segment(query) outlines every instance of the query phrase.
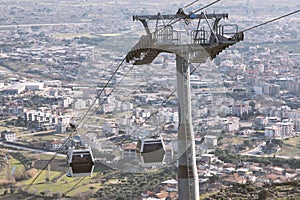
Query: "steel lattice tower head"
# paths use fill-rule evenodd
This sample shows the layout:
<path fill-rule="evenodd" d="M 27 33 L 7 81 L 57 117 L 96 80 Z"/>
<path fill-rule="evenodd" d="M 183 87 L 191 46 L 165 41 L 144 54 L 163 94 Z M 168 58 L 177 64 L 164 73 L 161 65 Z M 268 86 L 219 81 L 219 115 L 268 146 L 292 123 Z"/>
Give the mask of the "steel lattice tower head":
<path fill-rule="evenodd" d="M 126 59 L 127 62 L 132 62 L 136 65 L 150 64 L 161 52 L 174 53 L 186 59 L 191 63 L 200 63 L 205 62 L 207 58 L 213 59 L 221 52 L 228 47 L 231 46 L 244 39 L 244 35 L 243 32 L 238 32 L 238 26 L 233 24 L 223 25 L 219 25 L 220 20 L 228 18 L 228 14 L 207 14 L 203 12 L 200 14 L 189 13 L 191 14 L 185 14 L 181 8 L 175 15 L 162 15 L 159 13 L 155 15 L 132 16 L 134 21 L 140 21 L 143 25 L 147 34 L 140 37 L 140 41 L 135 45 L 132 48 L 127 54 Z M 173 28 L 173 26 L 183 20 L 187 25 L 190 24 L 191 20 L 198 20 L 197 27 L 189 31 L 189 37 L 187 41 L 186 34 Z M 148 20 L 156 20 L 156 25 L 155 30 L 151 33 L 148 24 Z M 157 22 L 161 20 L 173 20 L 173 22 L 165 25 L 159 26 Z M 199 26 L 204 22 L 207 26 L 205 27 Z"/>
<path fill-rule="evenodd" d="M 189 63 L 204 63 L 209 59 L 213 59 L 221 52 L 228 47 L 235 44 L 244 39 L 244 32 L 238 32 L 238 27 L 235 25 L 219 25 L 220 20 L 228 18 L 228 14 L 207 14 L 203 12 L 200 14 L 191 13 L 187 14 L 180 8 L 175 15 L 162 15 L 159 13 L 155 15 L 132 16 L 134 21 L 140 21 L 143 25 L 147 34 L 142 36 L 139 41 L 127 54 L 126 61 L 131 62 L 135 65 L 151 64 L 154 59 L 162 52 L 172 53 L 176 54 L 177 87 L 179 107 L 178 149 L 179 153 L 178 166 L 178 191 L 180 200 L 199 200 L 199 183 L 196 162 L 194 134 L 192 128 L 191 102 L 190 87 L 190 74 Z M 187 31 L 183 32 L 174 28 L 176 24 L 184 22 L 183 25 L 190 25 L 192 20 L 198 20 L 197 26 Z M 149 20 L 156 20 L 155 30 L 151 32 L 148 24 Z M 167 24 L 159 25 L 159 21 L 171 20 L 171 23 Z M 203 27 L 203 21 L 207 25 Z"/>

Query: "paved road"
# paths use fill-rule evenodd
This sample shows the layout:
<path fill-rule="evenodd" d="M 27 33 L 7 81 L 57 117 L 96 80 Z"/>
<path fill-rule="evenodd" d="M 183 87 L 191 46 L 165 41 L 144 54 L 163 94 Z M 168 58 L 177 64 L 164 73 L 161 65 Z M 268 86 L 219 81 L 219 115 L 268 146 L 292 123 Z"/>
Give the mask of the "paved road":
<path fill-rule="evenodd" d="M 272 157 L 274 156 L 273 152 L 272 154 L 263 154 L 259 155 L 256 153 L 261 152 L 261 146 L 258 146 L 254 148 L 245 152 L 239 154 L 242 155 L 252 156 L 259 157 Z M 275 154 L 276 159 L 277 158 L 292 159 L 300 159 L 300 157 L 298 156 L 280 156 Z"/>
<path fill-rule="evenodd" d="M 0 141 L 0 145 L 4 145 L 2 146 L 7 147 L 15 148 L 21 150 L 31 151 L 37 153 L 52 155 L 53 155 L 56 153 L 54 152 L 43 150 L 37 149 L 26 147 L 10 144 L 5 143 L 2 141 Z M 66 157 L 66 155 L 58 153 L 55 155 L 61 157 Z"/>
<path fill-rule="evenodd" d="M 0 25 L 0 28 L 8 28 L 23 27 L 34 27 L 49 26 L 57 26 L 66 25 L 81 24 L 88 24 L 85 22 L 75 22 L 71 23 L 56 23 L 40 24 L 18 24 L 4 25 Z"/>
<path fill-rule="evenodd" d="M 46 131 L 42 131 L 31 133 L 24 134 L 18 135 L 18 137 L 27 136 L 31 136 L 41 134 L 48 134 L 54 132 L 54 130 L 50 130 Z"/>

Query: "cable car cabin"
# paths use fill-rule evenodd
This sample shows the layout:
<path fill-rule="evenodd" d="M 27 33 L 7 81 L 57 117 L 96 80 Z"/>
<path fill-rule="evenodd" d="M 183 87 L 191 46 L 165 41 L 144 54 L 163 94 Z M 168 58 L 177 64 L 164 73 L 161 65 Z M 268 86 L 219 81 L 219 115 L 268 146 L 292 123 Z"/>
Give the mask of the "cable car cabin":
<path fill-rule="evenodd" d="M 157 136 L 159 137 L 155 137 L 144 139 L 139 139 L 137 145 L 136 151 L 140 154 L 140 156 L 142 163 L 147 164 L 147 163 L 155 165 L 156 164 L 160 164 L 164 163 L 165 155 L 165 146 L 163 140 L 161 136 Z"/>
<path fill-rule="evenodd" d="M 90 147 L 88 147 L 81 149 L 76 149 L 73 147 L 69 149 L 67 156 L 67 176 L 69 177 L 88 176 L 92 176 L 92 175 L 94 168 L 94 158 Z"/>

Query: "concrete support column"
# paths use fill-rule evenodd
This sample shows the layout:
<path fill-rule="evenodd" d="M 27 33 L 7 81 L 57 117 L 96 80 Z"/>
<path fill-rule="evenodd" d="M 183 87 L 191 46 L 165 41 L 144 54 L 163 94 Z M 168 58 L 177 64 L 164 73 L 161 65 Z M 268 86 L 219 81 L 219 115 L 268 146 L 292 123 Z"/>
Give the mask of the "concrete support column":
<path fill-rule="evenodd" d="M 190 81 L 190 69 L 189 64 L 187 60 L 180 56 L 176 55 L 177 84 L 178 97 L 179 105 L 179 119 L 178 142 L 178 150 L 179 154 L 178 167 L 178 186 L 179 200 L 199 200 L 199 185 L 197 169 L 196 163 L 195 146 L 195 141 L 193 133 L 192 121 L 191 106 Z"/>

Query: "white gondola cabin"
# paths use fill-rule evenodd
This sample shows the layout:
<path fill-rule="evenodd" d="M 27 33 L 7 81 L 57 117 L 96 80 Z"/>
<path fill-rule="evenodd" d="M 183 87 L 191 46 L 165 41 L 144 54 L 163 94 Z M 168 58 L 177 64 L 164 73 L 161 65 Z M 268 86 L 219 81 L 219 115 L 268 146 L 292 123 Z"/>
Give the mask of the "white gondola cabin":
<path fill-rule="evenodd" d="M 69 177 L 88 176 L 92 176 L 92 175 L 94 168 L 94 159 L 91 148 L 88 146 L 84 146 L 82 140 L 77 138 L 72 141 L 73 143 L 69 148 L 67 155 L 67 174 L 65 174 Z"/>
<path fill-rule="evenodd" d="M 144 164 L 148 164 L 147 163 L 155 165 L 156 164 L 160 164 L 164 163 L 165 157 L 165 145 L 161 136 L 155 136 L 155 137 L 140 139 L 138 141 L 136 151 L 137 149 L 137 153 L 139 153 L 142 161 Z"/>

